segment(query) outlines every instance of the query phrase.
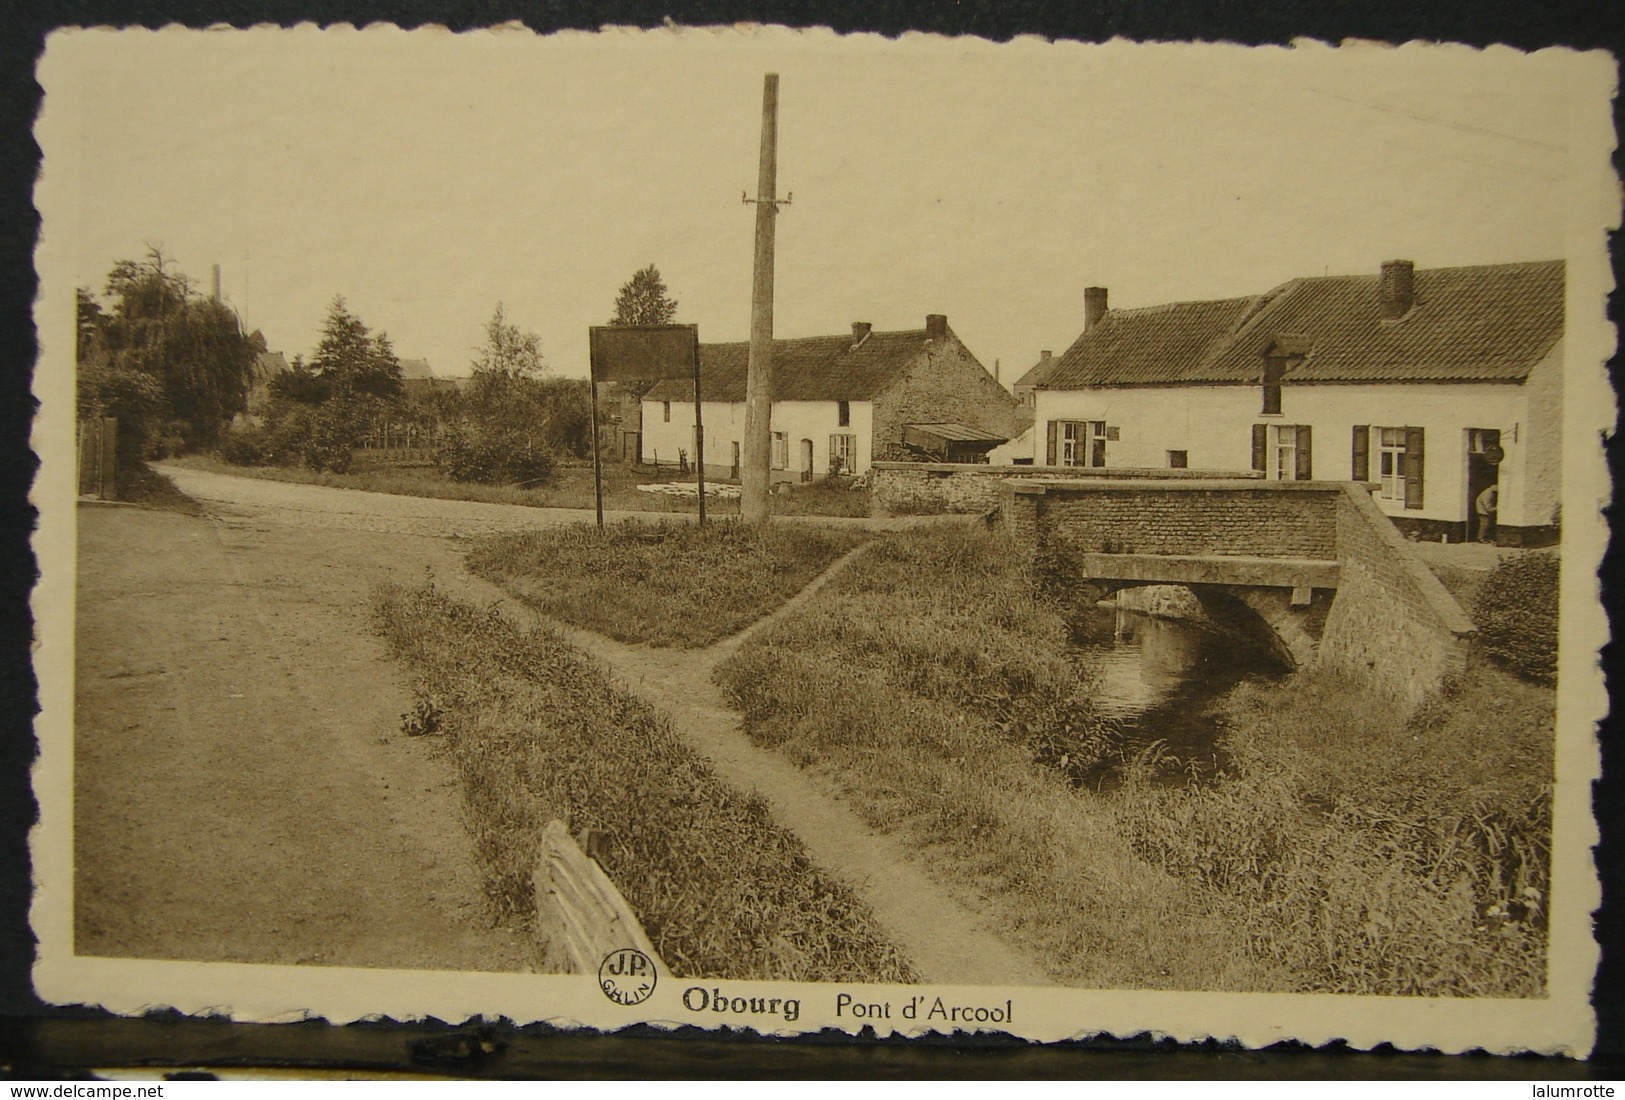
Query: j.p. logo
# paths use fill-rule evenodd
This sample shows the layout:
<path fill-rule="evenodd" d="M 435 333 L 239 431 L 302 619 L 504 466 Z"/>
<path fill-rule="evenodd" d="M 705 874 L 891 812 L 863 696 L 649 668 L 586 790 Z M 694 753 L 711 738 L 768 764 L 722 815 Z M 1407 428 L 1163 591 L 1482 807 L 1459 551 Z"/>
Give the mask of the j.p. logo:
<path fill-rule="evenodd" d="M 598 974 L 600 988 L 611 1001 L 624 1006 L 638 1005 L 649 998 L 657 984 L 657 971 L 650 957 L 638 949 L 624 948 L 610 953 L 601 963 Z"/>

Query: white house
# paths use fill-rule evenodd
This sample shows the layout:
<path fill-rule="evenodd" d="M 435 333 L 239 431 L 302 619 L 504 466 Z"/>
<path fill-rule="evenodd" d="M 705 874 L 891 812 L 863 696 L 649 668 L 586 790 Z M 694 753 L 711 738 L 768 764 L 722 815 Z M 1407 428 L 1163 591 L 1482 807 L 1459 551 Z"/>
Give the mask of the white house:
<path fill-rule="evenodd" d="M 1375 500 L 1397 525 L 1422 537 L 1479 538 L 1478 503 L 1493 486 L 1498 507 L 1492 534 L 1504 545 L 1537 545 L 1556 541 L 1559 517 L 1565 265 L 1560 261 L 1417 270 L 1407 261 L 1391 261 L 1377 275 L 1299 278 L 1262 295 L 1123 310 L 1106 309 L 1104 289 L 1091 288 L 1084 332 L 1045 374 L 1035 393 L 1034 461 L 1063 466 L 1195 467 L 1262 470 L 1269 478 L 1370 481 L 1379 485 Z"/>
<path fill-rule="evenodd" d="M 773 341 L 772 466 L 774 481 L 810 481 L 835 471 L 862 475 L 877 458 L 932 455 L 947 460 L 974 460 L 1010 438 L 1015 401 L 949 329 L 945 315 L 932 314 L 923 329 L 876 333 L 868 323 L 854 323 L 849 334 Z M 739 477 L 749 344 L 701 344 L 702 421 L 705 433 L 707 477 Z M 641 462 L 665 465 L 695 461 L 693 384 L 685 379 L 667 379 L 653 387 L 642 400 Z"/>

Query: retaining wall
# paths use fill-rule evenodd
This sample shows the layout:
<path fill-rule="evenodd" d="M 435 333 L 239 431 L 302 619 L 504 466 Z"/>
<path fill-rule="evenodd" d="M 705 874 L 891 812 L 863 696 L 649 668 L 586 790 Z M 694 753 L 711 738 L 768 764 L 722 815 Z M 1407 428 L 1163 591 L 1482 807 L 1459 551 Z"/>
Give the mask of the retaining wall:
<path fill-rule="evenodd" d="M 1318 661 L 1368 680 L 1376 688 L 1413 706 L 1438 688 L 1444 678 L 1466 671 L 1474 627 L 1468 616 L 1363 489 L 1352 487 L 1338 497 L 1336 519 L 1338 554 L 1342 565 L 1338 587 L 1321 638 Z"/>

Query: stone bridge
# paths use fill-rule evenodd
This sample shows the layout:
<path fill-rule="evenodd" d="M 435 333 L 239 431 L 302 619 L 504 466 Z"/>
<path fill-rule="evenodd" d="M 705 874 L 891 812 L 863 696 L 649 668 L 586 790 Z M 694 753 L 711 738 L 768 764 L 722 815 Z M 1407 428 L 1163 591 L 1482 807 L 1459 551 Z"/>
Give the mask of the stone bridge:
<path fill-rule="evenodd" d="M 1041 569 L 1093 585 L 1106 592 L 1143 585 L 1186 585 L 1214 619 L 1254 635 L 1294 667 L 1329 664 L 1367 680 L 1374 687 L 1412 706 L 1438 688 L 1444 677 L 1465 671 L 1473 625 L 1464 612 L 1371 499 L 1371 487 L 1357 483 L 1175 478 L 1131 481 L 1116 479 L 1028 480 L 1005 480 L 1000 510 L 1017 544 Z"/>

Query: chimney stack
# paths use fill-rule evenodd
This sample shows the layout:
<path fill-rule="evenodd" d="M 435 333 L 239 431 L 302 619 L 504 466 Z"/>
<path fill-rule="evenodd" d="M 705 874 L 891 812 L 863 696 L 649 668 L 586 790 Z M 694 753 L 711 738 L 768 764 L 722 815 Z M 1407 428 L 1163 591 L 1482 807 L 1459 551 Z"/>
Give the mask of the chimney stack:
<path fill-rule="evenodd" d="M 1106 287 L 1087 287 L 1084 292 L 1084 332 L 1092 329 L 1107 311 L 1108 292 Z"/>
<path fill-rule="evenodd" d="M 935 340 L 945 339 L 947 334 L 947 317 L 942 314 L 928 314 L 926 320 L 926 335 L 928 339 Z"/>
<path fill-rule="evenodd" d="M 1379 313 L 1383 320 L 1399 319 L 1409 312 L 1414 303 L 1413 275 L 1415 265 L 1409 260 L 1393 260 L 1381 264 Z"/>
<path fill-rule="evenodd" d="M 214 302 L 219 303 L 222 297 L 221 282 L 221 269 L 219 264 L 214 264 L 212 274 L 213 278 L 212 283 L 212 297 Z"/>
<path fill-rule="evenodd" d="M 852 339 L 854 348 L 863 343 L 868 337 L 872 329 L 871 323 L 865 322 L 853 322 L 851 326 L 852 330 Z"/>
<path fill-rule="evenodd" d="M 1052 357 L 1052 350 L 1043 350 L 1041 353 L 1041 362 L 1050 360 Z"/>

